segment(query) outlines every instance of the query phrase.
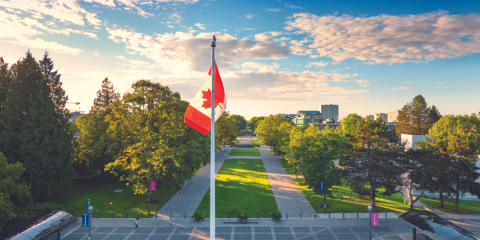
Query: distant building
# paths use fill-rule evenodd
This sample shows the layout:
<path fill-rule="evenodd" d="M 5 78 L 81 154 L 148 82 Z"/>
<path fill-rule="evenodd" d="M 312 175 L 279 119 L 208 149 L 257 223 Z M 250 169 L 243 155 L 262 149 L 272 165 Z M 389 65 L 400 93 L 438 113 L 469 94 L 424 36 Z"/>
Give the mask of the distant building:
<path fill-rule="evenodd" d="M 277 114 L 284 117 L 290 120 L 291 120 L 297 116 L 297 114 L 289 114 L 279 113 L 281 114 Z"/>
<path fill-rule="evenodd" d="M 387 122 L 396 122 L 397 120 L 398 115 L 399 117 L 399 113 L 400 111 L 399 110 L 395 110 L 395 111 L 388 112 L 388 115 Z"/>
<path fill-rule="evenodd" d="M 387 122 L 388 118 L 388 115 L 385 113 L 378 113 L 374 114 L 374 120 L 378 119 L 378 118 L 382 119 L 382 120 L 384 123 Z"/>
<path fill-rule="evenodd" d="M 69 121 L 72 121 L 74 124 L 75 122 L 79 116 L 84 115 L 82 112 L 74 111 L 75 112 L 71 112 L 71 118 L 70 116 Z"/>
<path fill-rule="evenodd" d="M 374 116 L 372 115 L 367 115 L 365 116 L 370 118 L 370 120 L 374 120 Z"/>
<path fill-rule="evenodd" d="M 338 122 L 339 120 L 339 106 L 337 105 L 330 104 L 328 105 L 321 105 L 321 107 L 320 109 L 324 120 L 330 122 Z"/>
<path fill-rule="evenodd" d="M 291 119 L 294 124 L 298 126 L 309 125 L 315 124 L 316 123 L 320 123 L 323 121 L 323 117 L 321 113 L 318 111 L 310 111 L 300 110 L 302 111 L 298 111 L 295 117 L 296 118 Z"/>

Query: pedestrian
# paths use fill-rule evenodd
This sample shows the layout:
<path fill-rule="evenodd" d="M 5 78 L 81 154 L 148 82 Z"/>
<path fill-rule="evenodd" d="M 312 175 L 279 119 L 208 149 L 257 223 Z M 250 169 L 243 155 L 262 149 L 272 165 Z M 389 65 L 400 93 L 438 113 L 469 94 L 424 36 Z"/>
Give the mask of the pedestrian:
<path fill-rule="evenodd" d="M 135 229 L 138 229 L 138 226 L 139 218 L 136 218 L 135 223 L 136 226 Z"/>

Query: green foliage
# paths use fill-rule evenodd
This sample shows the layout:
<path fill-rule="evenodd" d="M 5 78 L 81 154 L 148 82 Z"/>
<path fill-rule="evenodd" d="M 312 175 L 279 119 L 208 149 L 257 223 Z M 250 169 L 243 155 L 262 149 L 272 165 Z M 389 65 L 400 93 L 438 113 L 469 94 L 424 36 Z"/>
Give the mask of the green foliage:
<path fill-rule="evenodd" d="M 71 165 L 71 157 L 73 149 L 72 142 L 74 134 L 68 122 L 69 112 L 64 106 L 68 99 L 60 81 L 60 74 L 53 70 L 53 63 L 46 52 L 43 59 L 37 63 L 29 51 L 25 57 L 14 64 L 9 68 L 0 58 L 0 151 L 4 153 L 10 163 L 21 162 L 26 170 L 21 176 L 20 181 L 31 187 L 31 192 L 35 201 L 46 201 L 54 194 L 68 190 L 73 172 Z"/>
<path fill-rule="evenodd" d="M 193 214 L 193 216 L 191 217 L 195 218 L 196 221 L 203 221 L 205 217 L 205 215 L 204 211 L 198 210 Z"/>
<path fill-rule="evenodd" d="M 280 211 L 276 210 L 272 212 L 272 219 L 275 220 L 280 220 L 282 217 L 282 215 Z"/>
<path fill-rule="evenodd" d="M 114 161 L 107 164 L 105 169 L 120 177 L 120 181 L 127 181 L 127 185 L 132 185 L 135 193 L 140 194 L 146 194 L 149 185 L 148 179 L 157 180 L 157 186 L 162 186 L 168 189 L 178 187 L 198 169 L 207 163 L 210 154 L 209 147 L 209 137 L 205 136 L 184 123 L 184 114 L 188 103 L 180 99 L 180 95 L 172 91 L 166 86 L 144 80 L 139 80 L 132 85 L 133 91 L 124 94 L 123 99 L 110 105 L 112 113 L 106 116 L 106 121 L 110 123 L 108 131 L 110 142 L 107 151 L 113 157 Z M 157 197 L 161 194 L 157 190 L 152 196 Z"/>
<path fill-rule="evenodd" d="M 341 158 L 347 147 L 348 143 L 346 138 L 330 129 L 323 131 L 315 127 L 310 127 L 303 132 L 297 128 L 290 132 L 290 142 L 285 158 L 289 163 L 291 165 L 297 167 L 304 177 L 304 183 L 316 193 L 320 193 L 318 189 L 318 185 L 319 181 L 326 181 L 327 194 L 331 195 L 331 187 L 337 185 L 341 185 L 339 170 L 335 166 L 333 161 L 340 158 Z"/>
<path fill-rule="evenodd" d="M 25 169 L 21 163 L 17 162 L 13 164 L 9 164 L 6 157 L 0 151 L 0 231 L 5 224 L 5 223 L 16 219 L 24 219 L 28 217 L 29 213 L 25 207 L 32 202 L 32 196 L 30 192 L 30 188 L 19 182 L 20 178 Z"/>
<path fill-rule="evenodd" d="M 355 113 L 351 113 L 341 120 L 341 128 L 344 134 L 347 134 L 352 135 L 355 130 L 355 129 L 363 120 L 363 118 L 359 115 Z"/>
<path fill-rule="evenodd" d="M 258 149 L 252 148 L 240 149 L 242 148 L 233 148 L 229 154 L 229 156 L 260 156 L 260 153 Z"/>
<path fill-rule="evenodd" d="M 248 218 L 248 215 L 246 211 L 244 210 L 239 211 L 241 212 L 236 213 L 237 217 L 240 221 L 245 220 L 249 219 Z"/>
<path fill-rule="evenodd" d="M 363 186 L 368 185 L 370 189 L 371 206 L 375 206 L 375 199 L 378 192 L 378 188 L 382 187 L 386 190 L 383 193 L 384 196 L 389 196 L 397 192 L 397 188 L 404 183 L 398 176 L 406 171 L 406 167 L 408 160 L 404 152 L 404 147 L 401 145 L 391 144 L 391 142 L 395 142 L 396 140 L 381 119 L 372 120 L 367 116 L 357 127 L 353 132 L 352 138 L 353 142 L 352 147 L 348 149 L 345 161 L 341 164 L 343 168 L 342 173 L 343 177 L 349 181 L 352 187 L 352 192 L 363 195 L 366 193 Z"/>
<path fill-rule="evenodd" d="M 285 155 L 285 149 L 288 145 L 290 141 L 290 132 L 296 128 L 292 122 L 282 116 L 278 115 L 271 115 L 263 120 L 259 121 L 255 132 L 259 139 L 264 142 L 268 145 L 272 147 L 275 154 L 281 156 Z"/>
<path fill-rule="evenodd" d="M 61 205 L 51 202 L 48 202 L 44 203 L 34 203 L 30 204 L 27 208 L 27 211 L 30 217 L 36 216 L 43 213 L 47 211 L 59 210 L 63 210 L 63 208 Z"/>
<path fill-rule="evenodd" d="M 264 119 L 266 117 L 252 117 L 247 123 L 247 125 L 253 133 L 254 132 L 255 132 L 257 126 L 259 122 L 260 121 Z"/>
<path fill-rule="evenodd" d="M 242 130 L 246 128 L 247 124 L 247 123 L 246 119 L 242 116 L 234 114 L 230 117 L 234 120 L 238 130 Z"/>
<path fill-rule="evenodd" d="M 116 155 L 115 151 L 109 153 L 109 148 L 115 140 L 110 139 L 110 134 L 108 131 L 110 124 L 107 120 L 107 115 L 110 116 L 114 113 L 111 107 L 113 103 L 117 102 L 120 98 L 119 94 L 114 91 L 113 84 L 106 77 L 102 82 L 101 90 L 97 91 L 97 96 L 94 100 L 94 104 L 88 114 L 79 117 L 76 122 L 79 134 L 76 144 L 73 161 L 73 166 L 76 172 L 85 175 L 90 175 L 97 172 L 99 169 L 103 174 L 105 167 L 105 165 L 113 161 L 112 155 Z"/>
<path fill-rule="evenodd" d="M 441 175 L 448 178 L 452 185 L 447 185 L 447 189 L 441 189 L 442 192 L 451 193 L 456 196 L 456 201 L 454 210 L 458 212 L 458 205 L 460 194 L 470 193 L 480 198 L 480 184 L 475 181 L 480 177 L 479 168 L 476 164 L 476 157 L 480 152 L 480 118 L 475 114 L 471 115 L 458 116 L 448 115 L 442 118 L 430 129 L 428 133 L 431 138 L 426 138 L 426 140 L 417 144 L 419 148 L 435 151 L 439 155 L 443 162 L 443 166 L 447 171 L 448 175 Z"/>
<path fill-rule="evenodd" d="M 235 118 L 228 112 L 228 111 L 223 113 L 221 117 L 219 118 L 215 124 L 216 140 L 216 147 L 218 151 L 220 145 L 233 145 L 239 133 Z"/>
<path fill-rule="evenodd" d="M 428 131 L 433 125 L 436 122 L 442 117 L 438 110 L 435 106 L 428 107 L 426 101 L 422 95 L 417 95 L 410 104 L 409 102 L 402 108 L 396 121 L 397 121 L 396 131 L 398 136 L 402 134 L 423 135 L 427 134 Z"/>

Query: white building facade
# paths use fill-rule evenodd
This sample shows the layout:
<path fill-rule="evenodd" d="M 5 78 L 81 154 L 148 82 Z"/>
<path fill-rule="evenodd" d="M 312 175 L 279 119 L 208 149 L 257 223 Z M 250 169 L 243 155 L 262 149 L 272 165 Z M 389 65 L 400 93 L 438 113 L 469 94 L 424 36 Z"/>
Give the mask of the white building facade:
<path fill-rule="evenodd" d="M 338 105 L 330 104 L 328 105 L 321 105 L 320 110 L 321 114 L 322 112 L 323 120 L 325 121 L 332 122 L 333 119 L 336 122 L 340 121 L 339 120 L 339 107 Z"/>

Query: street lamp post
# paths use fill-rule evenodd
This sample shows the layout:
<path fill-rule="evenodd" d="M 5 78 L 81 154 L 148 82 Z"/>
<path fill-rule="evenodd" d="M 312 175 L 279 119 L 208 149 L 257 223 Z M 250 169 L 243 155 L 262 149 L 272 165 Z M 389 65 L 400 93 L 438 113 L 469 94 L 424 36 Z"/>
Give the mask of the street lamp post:
<path fill-rule="evenodd" d="M 89 217 L 88 215 L 89 219 L 89 223 L 88 221 L 89 225 L 89 235 L 88 240 L 91 240 L 91 215 L 93 210 L 93 206 L 89 206 L 88 210 L 89 212 Z"/>
<path fill-rule="evenodd" d="M 326 214 L 326 207 L 327 207 L 326 203 L 327 187 L 327 160 L 326 151 L 325 138 L 324 140 L 324 152 L 325 168 L 325 183 L 324 200 L 324 214 Z"/>
<path fill-rule="evenodd" d="M 151 185 L 150 180 L 151 182 L 150 177 L 150 165 L 149 167 L 149 179 L 148 183 L 149 181 L 148 185 L 149 183 L 148 196 L 148 216 L 150 213 L 150 199 L 151 197 L 150 198 L 151 193 L 151 189 L 149 188 L 151 188 L 150 183 Z"/>
<path fill-rule="evenodd" d="M 369 214 L 369 239 L 371 240 L 371 220 L 372 210 L 372 206 L 368 206 Z"/>

